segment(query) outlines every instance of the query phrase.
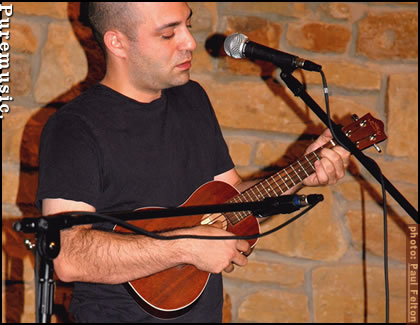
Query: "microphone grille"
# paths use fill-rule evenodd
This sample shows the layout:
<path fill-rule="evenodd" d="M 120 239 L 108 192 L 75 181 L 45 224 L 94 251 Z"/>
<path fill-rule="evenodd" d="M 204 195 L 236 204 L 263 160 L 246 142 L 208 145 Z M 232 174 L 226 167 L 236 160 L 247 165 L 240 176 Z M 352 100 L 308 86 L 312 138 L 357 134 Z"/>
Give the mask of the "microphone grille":
<path fill-rule="evenodd" d="M 224 49 L 227 55 L 234 58 L 239 58 L 239 59 L 244 57 L 243 52 L 243 48 L 248 38 L 247 36 L 239 33 L 234 33 L 236 34 L 229 35 L 225 40 L 224 45 Z"/>

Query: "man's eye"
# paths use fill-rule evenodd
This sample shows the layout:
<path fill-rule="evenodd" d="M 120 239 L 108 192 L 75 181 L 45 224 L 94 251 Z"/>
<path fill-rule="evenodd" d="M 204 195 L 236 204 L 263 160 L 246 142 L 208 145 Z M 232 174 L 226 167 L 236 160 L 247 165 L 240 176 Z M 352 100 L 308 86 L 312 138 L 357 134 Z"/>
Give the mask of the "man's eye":
<path fill-rule="evenodd" d="M 162 35 L 162 38 L 168 40 L 172 38 L 173 38 L 174 34 L 170 34 L 172 35 Z"/>

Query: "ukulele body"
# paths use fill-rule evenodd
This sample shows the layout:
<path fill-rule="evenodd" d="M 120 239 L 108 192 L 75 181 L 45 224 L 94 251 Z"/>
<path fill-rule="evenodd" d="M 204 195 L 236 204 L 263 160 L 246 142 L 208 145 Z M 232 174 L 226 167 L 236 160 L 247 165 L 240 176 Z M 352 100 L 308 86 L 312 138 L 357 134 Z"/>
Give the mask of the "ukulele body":
<path fill-rule="evenodd" d="M 199 270 L 194 266 L 184 264 L 126 283 L 127 289 L 140 306 L 147 312 L 156 317 L 165 319 L 177 317 L 188 311 L 201 295 L 205 288 L 210 277 L 210 273 Z M 220 214 L 212 215 L 199 215 L 129 221 L 133 225 L 151 232 L 163 232 L 177 229 L 197 226 L 210 218 L 222 219 L 226 225 L 225 215 Z M 225 203 L 240 193 L 235 188 L 224 182 L 218 181 L 211 181 L 199 187 L 181 207 L 187 206 L 221 204 Z M 226 230 L 237 235 L 246 235 L 259 234 L 260 230 L 258 221 L 252 214 L 234 225 L 228 220 Z M 131 232 L 117 225 L 113 231 L 120 232 Z M 251 247 L 255 246 L 257 240 L 249 240 Z M 142 208 L 138 210 L 154 210 L 160 208 Z"/>

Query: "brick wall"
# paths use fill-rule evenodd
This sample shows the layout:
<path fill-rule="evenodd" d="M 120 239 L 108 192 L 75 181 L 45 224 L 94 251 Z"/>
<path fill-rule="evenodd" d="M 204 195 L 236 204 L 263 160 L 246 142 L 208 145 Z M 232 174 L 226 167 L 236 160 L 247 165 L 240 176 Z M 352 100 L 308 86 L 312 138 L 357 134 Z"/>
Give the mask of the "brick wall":
<path fill-rule="evenodd" d="M 384 153 L 378 154 L 372 147 L 365 152 L 379 164 L 383 173 L 417 210 L 418 201 L 418 4 L 413 2 L 365 3 L 204 3 L 191 3 L 194 14 L 192 31 L 198 42 L 191 76 L 203 85 L 211 98 L 233 158 L 242 177 L 246 179 L 260 177 L 292 162 L 301 155 L 313 136 L 319 134 L 324 127 L 315 115 L 279 81 L 279 70 L 267 64 L 227 58 L 218 48 L 219 36 L 237 32 L 244 33 L 252 40 L 314 61 L 322 65 L 328 82 L 332 117 L 338 123 L 348 124 L 350 114 L 370 114 L 384 122 L 388 140 L 381 144 Z M 383 271 L 383 236 L 380 186 L 356 159 L 352 159 L 351 165 L 344 179 L 336 185 L 325 188 L 306 188 L 302 193 L 322 193 L 326 199 L 307 215 L 276 233 L 261 239 L 249 260 L 249 265 L 225 276 L 225 321 L 266 322 L 383 322 L 385 311 Z M 103 74 L 103 60 L 88 28 L 79 21 L 79 3 L 16 3 L 12 5 L 14 13 L 10 21 L 10 90 L 14 100 L 2 123 L 2 322 L 34 322 L 34 294 L 33 255 L 23 246 L 23 239 L 32 237 L 15 233 L 11 228 L 12 223 L 20 218 L 40 215 L 33 204 L 37 185 L 39 135 L 48 117 L 59 107 L 102 78 Z M 405 227 L 413 221 L 392 197 L 388 195 L 388 222 L 390 289 L 390 321 L 405 322 L 406 291 L 405 268 Z M 306 84 L 308 92 L 320 106 L 324 107 L 320 76 L 316 73 L 297 71 L 293 74 Z M 68 321 L 66 311 L 71 293 L 71 287 L 58 282 L 56 293 L 57 312 L 52 321 Z M 288 217 L 280 214 L 262 225 L 262 230 L 268 230 L 284 221 Z"/>

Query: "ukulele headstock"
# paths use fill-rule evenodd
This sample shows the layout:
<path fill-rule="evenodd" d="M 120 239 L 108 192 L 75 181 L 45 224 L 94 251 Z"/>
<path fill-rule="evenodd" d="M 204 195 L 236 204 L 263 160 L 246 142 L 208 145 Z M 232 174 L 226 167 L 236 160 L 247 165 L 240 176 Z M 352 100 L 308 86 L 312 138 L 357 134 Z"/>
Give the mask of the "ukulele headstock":
<path fill-rule="evenodd" d="M 384 123 L 381 121 L 372 117 L 370 113 L 369 113 L 360 118 L 355 115 L 354 113 L 353 118 L 354 122 L 348 125 L 342 129 L 343 133 L 356 145 L 359 150 L 362 150 L 371 146 L 374 146 L 377 151 L 381 153 L 381 149 L 376 144 L 380 142 L 388 138 L 387 137 L 384 131 Z"/>

